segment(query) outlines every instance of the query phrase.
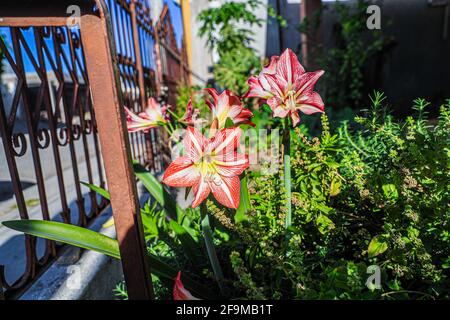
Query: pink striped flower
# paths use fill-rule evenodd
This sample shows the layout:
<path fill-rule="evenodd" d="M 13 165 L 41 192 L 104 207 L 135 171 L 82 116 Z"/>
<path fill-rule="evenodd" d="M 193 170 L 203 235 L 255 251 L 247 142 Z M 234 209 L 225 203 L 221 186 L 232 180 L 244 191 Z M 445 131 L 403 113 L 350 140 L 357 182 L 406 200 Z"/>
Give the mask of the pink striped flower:
<path fill-rule="evenodd" d="M 280 57 L 276 56 L 272 57 L 270 63 L 261 72 L 258 77 L 253 76 L 249 78 L 248 83 L 250 87 L 245 97 L 252 97 L 259 98 L 266 101 L 271 108 L 274 116 L 283 118 L 289 115 L 295 127 L 300 121 L 298 110 L 308 115 L 319 112 L 324 113 L 324 104 L 319 94 L 313 91 L 316 83 L 320 77 L 324 74 L 323 70 L 312 72 L 305 72 L 305 70 L 292 50 L 286 49 Z"/>
<path fill-rule="evenodd" d="M 226 122 L 227 118 L 231 119 L 235 125 L 246 124 L 254 125 L 250 120 L 253 114 L 250 110 L 243 108 L 242 103 L 239 98 L 232 93 L 228 90 L 224 90 L 221 94 L 218 94 L 216 90 L 212 88 L 208 88 L 204 90 L 211 96 L 212 100 L 205 100 L 211 110 L 214 118 L 218 120 L 218 128 L 219 130 L 225 127 Z"/>
<path fill-rule="evenodd" d="M 127 124 L 128 132 L 136 132 L 140 131 L 147 132 L 152 128 L 159 126 L 167 122 L 167 117 L 166 113 L 167 107 L 163 107 L 152 97 L 148 99 L 148 100 L 146 109 L 138 115 L 134 114 L 132 111 L 125 107 L 126 114 L 127 118 Z"/>
<path fill-rule="evenodd" d="M 200 110 L 198 109 L 194 109 L 192 101 L 192 97 L 191 97 L 188 102 L 185 113 L 181 119 L 181 121 L 185 123 L 186 125 L 191 126 L 200 125 L 208 121 L 206 120 L 201 118 L 200 115 Z"/>
<path fill-rule="evenodd" d="M 185 155 L 178 158 L 171 163 L 164 174 L 163 183 L 175 187 L 193 187 L 194 195 L 194 199 L 192 203 L 192 208 L 196 207 L 207 198 L 211 192 L 219 203 L 227 207 L 236 209 L 239 205 L 240 201 L 240 181 L 239 176 L 249 165 L 248 157 L 243 154 L 238 154 L 237 149 L 242 131 L 239 127 L 228 129 L 223 129 L 217 132 L 213 137 L 209 139 L 204 136 L 196 129 L 192 127 L 188 127 L 183 142 L 185 151 Z"/>
<path fill-rule="evenodd" d="M 181 280 L 181 272 L 179 271 L 175 280 L 175 282 L 173 290 L 173 299 L 176 300 L 200 300 L 192 295 L 187 289 L 185 289 L 183 284 Z"/>

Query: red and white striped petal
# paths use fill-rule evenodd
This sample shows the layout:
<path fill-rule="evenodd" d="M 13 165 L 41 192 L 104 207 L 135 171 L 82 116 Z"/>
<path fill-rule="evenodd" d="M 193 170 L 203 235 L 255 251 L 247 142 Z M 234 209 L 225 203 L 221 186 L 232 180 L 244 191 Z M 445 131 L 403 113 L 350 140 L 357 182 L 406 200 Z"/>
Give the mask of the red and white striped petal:
<path fill-rule="evenodd" d="M 193 162 L 197 161 L 198 159 L 203 153 L 208 142 L 206 138 L 194 127 L 188 127 L 186 131 L 185 136 L 183 140 L 183 144 L 185 149 L 185 154 L 190 157 Z"/>
<path fill-rule="evenodd" d="M 241 100 L 231 92 L 228 90 L 224 90 L 219 96 L 216 108 L 215 115 L 219 122 L 218 127 L 220 129 L 225 128 L 226 121 L 229 117 L 233 122 L 235 124 L 250 123 L 250 118 L 254 115 L 248 110 L 243 108 Z"/>
<path fill-rule="evenodd" d="M 213 98 L 214 104 L 217 104 L 219 96 L 219 95 L 215 89 L 213 88 L 205 88 L 204 90 Z"/>
<path fill-rule="evenodd" d="M 297 56 L 295 54 L 292 50 L 288 48 L 283 53 L 278 60 L 276 73 L 275 75 L 279 83 L 283 83 L 286 88 L 296 82 L 296 81 L 305 71 L 305 70 L 298 60 Z"/>
<path fill-rule="evenodd" d="M 276 72 L 276 70 L 277 64 L 279 60 L 279 56 L 272 56 L 270 59 L 269 63 L 262 69 L 261 73 L 270 74 L 275 74 Z"/>
<path fill-rule="evenodd" d="M 313 90 L 315 85 L 320 77 L 324 74 L 324 70 L 318 70 L 320 71 L 312 72 L 308 72 L 304 74 L 299 77 L 294 85 L 293 91 L 294 89 L 298 95 L 311 93 Z"/>
<path fill-rule="evenodd" d="M 300 122 L 300 118 L 299 115 L 297 111 L 292 111 L 291 110 L 290 115 L 292 121 L 293 127 L 298 126 L 296 125 Z"/>
<path fill-rule="evenodd" d="M 224 105 L 229 106 L 242 106 L 242 103 L 238 97 L 234 95 L 231 91 L 227 90 L 224 90 L 219 96 L 218 103 L 219 105 L 223 103 Z"/>
<path fill-rule="evenodd" d="M 273 110 L 273 115 L 274 117 L 285 118 L 288 114 L 289 112 L 290 111 L 282 106 L 278 106 L 274 109 Z"/>
<path fill-rule="evenodd" d="M 253 117 L 253 113 L 250 110 L 246 109 L 242 109 L 241 113 L 237 116 L 234 119 L 234 123 L 235 125 L 244 124 L 248 124 L 252 126 L 256 126 L 255 125 L 252 121 L 249 120 Z"/>
<path fill-rule="evenodd" d="M 277 65 L 279 58 L 278 56 L 272 56 L 268 65 L 263 68 L 258 77 L 252 76 L 247 80 L 247 82 L 250 88 L 244 96 L 244 98 L 248 98 L 253 97 L 263 99 L 268 99 L 273 96 L 273 92 L 271 92 L 271 88 L 269 83 L 267 79 L 267 75 L 275 75 L 276 71 Z"/>
<path fill-rule="evenodd" d="M 221 175 L 226 177 L 230 177 L 240 175 L 249 165 L 248 155 L 240 154 L 236 152 L 232 152 L 234 153 L 223 154 L 219 156 L 214 157 L 214 164 L 215 162 L 217 172 Z"/>
<path fill-rule="evenodd" d="M 272 93 L 274 97 L 276 97 L 282 99 L 285 93 L 288 89 L 285 80 L 276 76 L 277 75 L 268 75 L 264 77 L 266 79 Z"/>
<path fill-rule="evenodd" d="M 192 203 L 192 208 L 195 208 L 207 198 L 211 191 L 209 184 L 205 181 L 205 177 L 201 176 L 201 178 L 193 187 L 194 195 L 194 199 Z"/>
<path fill-rule="evenodd" d="M 199 171 L 193 163 L 189 156 L 182 156 L 173 161 L 166 170 L 164 174 L 162 182 L 167 185 L 174 187 L 187 187 L 191 186 L 199 182 L 201 176 Z"/>
<path fill-rule="evenodd" d="M 139 116 L 143 117 L 149 120 L 156 122 L 163 122 L 165 121 L 166 113 L 166 108 L 162 108 L 160 104 L 152 97 L 150 97 L 147 102 L 147 106 L 144 112 L 140 113 Z"/>
<path fill-rule="evenodd" d="M 320 95 L 316 92 L 311 92 L 313 93 L 302 95 L 297 101 L 297 109 L 304 113 L 308 115 L 315 113 L 323 113 L 324 111 L 324 104 L 322 99 Z"/>
<path fill-rule="evenodd" d="M 183 115 L 182 120 L 189 124 L 193 125 L 193 112 L 192 97 L 190 97 L 188 102 L 186 108 L 185 114 Z"/>
<path fill-rule="evenodd" d="M 214 136 L 210 141 L 209 148 L 208 148 L 211 153 L 215 155 L 219 155 L 225 153 L 231 152 L 236 149 L 239 145 L 242 131 L 239 127 L 234 127 L 236 128 L 231 128 L 223 129 Z"/>
<path fill-rule="evenodd" d="M 132 112 L 132 111 L 125 107 L 125 111 L 127 120 L 127 128 L 128 132 L 135 132 L 142 131 L 147 133 L 149 129 L 159 126 L 156 122 L 140 117 Z"/>
<path fill-rule="evenodd" d="M 217 175 L 214 180 L 209 183 L 213 194 L 217 201 L 228 208 L 237 209 L 239 205 L 240 201 L 240 181 L 238 176 L 228 177 Z"/>
<path fill-rule="evenodd" d="M 279 107 L 283 104 L 282 100 L 276 97 L 273 97 L 267 100 L 267 104 L 269 105 L 272 110 L 273 111 Z"/>
<path fill-rule="evenodd" d="M 264 89 L 260 82 L 258 78 L 254 76 L 252 76 L 247 80 L 248 86 L 249 84 L 249 89 L 244 96 L 244 98 L 255 98 L 266 99 L 271 98 L 272 94 Z"/>
<path fill-rule="evenodd" d="M 173 299 L 176 300 L 202 300 L 195 297 L 186 289 L 185 288 L 181 280 L 181 272 L 179 271 L 175 280 L 175 282 L 173 290 Z"/>

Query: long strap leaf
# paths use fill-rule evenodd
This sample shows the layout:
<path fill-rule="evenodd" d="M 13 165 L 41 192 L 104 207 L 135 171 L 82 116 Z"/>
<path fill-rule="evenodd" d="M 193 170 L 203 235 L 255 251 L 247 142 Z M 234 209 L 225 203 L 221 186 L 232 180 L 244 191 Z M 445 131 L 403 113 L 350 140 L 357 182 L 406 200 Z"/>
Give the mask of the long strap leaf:
<path fill-rule="evenodd" d="M 165 209 L 170 218 L 176 220 L 178 215 L 182 214 L 183 210 L 176 202 L 159 181 L 147 170 L 140 164 L 136 161 L 133 161 L 133 166 L 136 177 L 140 180 L 155 200 L 159 204 Z"/>
<path fill-rule="evenodd" d="M 194 264 L 199 265 L 201 262 L 198 255 L 201 250 L 200 246 L 188 232 L 185 227 L 179 224 L 174 220 L 170 220 L 170 226 L 171 230 L 173 230 L 180 241 L 184 249 L 185 254 L 192 260 Z"/>
<path fill-rule="evenodd" d="M 89 188 L 93 191 L 97 193 L 103 197 L 108 200 L 110 200 L 110 193 L 106 190 L 105 189 L 98 186 L 96 186 L 96 185 L 81 181 L 81 185 L 82 184 Z"/>
<path fill-rule="evenodd" d="M 218 259 L 213 240 L 213 232 L 211 228 L 209 216 L 207 210 L 206 204 L 204 201 L 200 206 L 201 210 L 202 222 L 201 221 L 202 230 L 208 255 L 211 265 L 214 274 L 222 295 L 226 295 L 226 289 L 224 285 L 224 278 L 222 269 L 220 263 Z"/>
<path fill-rule="evenodd" d="M 107 236 L 91 230 L 72 225 L 59 222 L 36 220 L 14 220 L 1 222 L 3 225 L 14 230 L 22 232 L 27 234 L 73 245 L 82 248 L 91 250 L 102 253 L 117 259 L 120 259 L 120 251 L 116 240 Z"/>
<path fill-rule="evenodd" d="M 179 218 L 182 214 L 181 210 L 176 203 L 154 176 L 138 163 L 134 163 L 134 167 L 136 175 L 142 182 L 159 204 L 165 208 L 167 212 L 173 212 L 174 205 Z M 188 227 L 182 226 L 172 219 L 170 222 L 171 228 L 173 230 L 180 241 L 183 247 L 185 254 L 197 265 L 201 264 L 198 254 L 201 250 L 200 246 L 187 230 Z M 95 185 L 84 182 L 80 182 L 107 199 L 110 200 L 110 195 L 108 191 Z M 164 204 L 168 204 L 168 206 L 164 206 Z"/>
<path fill-rule="evenodd" d="M 250 197 L 248 189 L 248 185 L 247 176 L 243 177 L 241 181 L 240 192 L 240 203 L 238 208 L 237 209 L 234 217 L 235 223 L 240 223 L 240 222 L 248 220 L 248 218 L 247 213 L 251 210 L 251 206 Z"/>
<path fill-rule="evenodd" d="M 95 251 L 120 260 L 120 253 L 117 240 L 91 230 L 80 227 L 58 222 L 37 220 L 13 220 L 1 222 L 3 225 L 14 230 L 22 232 L 27 234 L 44 238 Z M 149 261 L 152 273 L 157 276 L 172 281 L 176 277 L 178 270 L 162 261 L 157 256 L 149 254 Z M 183 280 L 185 287 L 198 296 L 204 298 L 213 298 L 217 295 L 209 289 L 192 279 L 184 273 Z"/>

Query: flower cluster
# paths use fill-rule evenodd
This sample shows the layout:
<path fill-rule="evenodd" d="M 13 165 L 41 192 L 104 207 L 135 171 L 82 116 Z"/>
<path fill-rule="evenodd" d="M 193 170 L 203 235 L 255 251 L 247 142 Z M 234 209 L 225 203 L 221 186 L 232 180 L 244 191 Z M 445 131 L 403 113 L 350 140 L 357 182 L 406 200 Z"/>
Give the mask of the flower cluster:
<path fill-rule="evenodd" d="M 212 117 L 207 136 L 193 126 L 206 121 L 199 118 L 199 110 L 194 110 L 191 99 L 188 103 L 185 115 L 177 122 L 187 127 L 183 140 L 184 154 L 173 161 L 166 170 L 163 177 L 163 183 L 173 187 L 187 187 L 192 188 L 194 193 L 193 209 L 201 203 L 212 193 L 216 200 L 225 207 L 237 209 L 240 202 L 240 181 L 239 177 L 250 164 L 247 155 L 239 153 L 239 146 L 242 130 L 239 126 L 244 124 L 251 125 L 252 112 L 244 107 L 241 99 L 228 90 L 218 93 L 215 89 L 209 88 L 204 90 L 207 96 L 205 101 L 211 111 Z M 290 116 L 294 127 L 300 122 L 299 111 L 308 114 L 319 112 L 324 113 L 324 104 L 319 94 L 313 90 L 318 79 L 323 75 L 323 71 L 311 72 L 306 72 L 291 49 L 287 49 L 281 56 L 273 56 L 268 65 L 264 67 L 258 76 L 253 76 L 248 79 L 249 89 L 244 98 L 257 98 L 268 103 L 273 112 L 273 116 L 283 118 Z M 171 126 L 171 120 L 168 116 L 168 109 L 159 105 L 154 98 L 150 98 L 147 109 L 137 116 L 126 108 L 128 127 L 129 132 L 142 131 L 146 132 L 158 126 Z"/>
<path fill-rule="evenodd" d="M 319 94 L 313 91 L 315 85 L 318 80 L 325 72 L 321 70 L 314 72 L 306 72 L 291 49 L 287 49 L 280 57 L 276 56 L 272 57 L 269 64 L 262 70 L 258 77 L 254 76 L 250 77 L 248 81 L 250 88 L 245 97 L 254 97 L 264 100 L 271 107 L 274 116 L 284 118 L 289 114 L 295 127 L 300 121 L 298 110 L 308 115 L 319 112 L 324 113 L 324 104 Z"/>
<path fill-rule="evenodd" d="M 126 115 L 127 119 L 127 127 L 129 132 L 136 132 L 140 131 L 147 132 L 151 129 L 159 126 L 163 125 L 168 122 L 167 110 L 169 106 L 162 107 L 153 97 L 148 99 L 146 109 L 138 115 L 134 114 L 131 110 L 126 107 L 125 108 Z"/>
<path fill-rule="evenodd" d="M 173 122 L 186 128 L 182 142 L 184 153 L 175 159 L 165 171 L 162 182 L 168 186 L 193 188 L 194 197 L 191 207 L 195 208 L 205 201 L 211 193 L 220 204 L 228 208 L 237 209 L 240 203 L 240 175 L 249 167 L 249 160 L 247 155 L 239 152 L 240 139 L 242 132 L 240 125 L 255 125 L 250 121 L 254 114 L 244 107 L 241 99 L 228 90 L 218 93 L 213 87 L 204 90 L 206 96 L 205 101 L 211 112 L 212 120 L 209 124 L 209 131 L 207 137 L 196 127 L 209 121 L 200 118 L 200 111 L 193 107 L 192 98 L 188 101 L 185 114 L 181 118 L 171 119 L 170 105 L 162 107 L 154 98 L 149 98 L 147 108 L 137 116 L 126 107 L 128 132 L 147 131 L 159 126 L 163 126 L 176 141 L 180 134 L 174 130 Z M 300 122 L 299 111 L 308 114 L 324 112 L 324 104 L 319 94 L 313 90 L 318 79 L 323 75 L 324 71 L 306 72 L 292 51 L 288 49 L 280 56 L 272 56 L 268 65 L 264 67 L 258 76 L 251 76 L 248 80 L 249 89 L 243 98 L 257 98 L 271 107 L 274 117 L 291 118 L 294 127 Z M 173 291 L 173 300 L 198 300 L 182 284 L 180 271 L 175 280 Z"/>

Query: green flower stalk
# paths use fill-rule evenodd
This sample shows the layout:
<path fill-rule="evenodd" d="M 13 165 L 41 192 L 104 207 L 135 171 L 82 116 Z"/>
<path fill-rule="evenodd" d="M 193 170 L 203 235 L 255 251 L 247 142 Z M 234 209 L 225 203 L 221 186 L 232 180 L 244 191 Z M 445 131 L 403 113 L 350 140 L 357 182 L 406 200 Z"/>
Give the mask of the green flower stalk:
<path fill-rule="evenodd" d="M 284 184 L 286 196 L 286 209 L 285 226 L 287 237 L 288 235 L 288 230 L 292 223 L 292 203 L 291 198 L 292 200 L 291 189 L 291 158 L 290 151 L 291 139 L 289 123 L 289 119 L 287 117 L 285 120 L 285 125 L 283 139 L 283 151 L 284 173 Z"/>
<path fill-rule="evenodd" d="M 215 248 L 213 240 L 213 234 L 210 223 L 210 219 L 205 202 L 200 204 L 201 218 L 201 225 L 207 252 L 211 265 L 214 274 L 222 295 L 225 295 L 225 288 L 223 282 L 224 278 L 222 269 L 219 262 Z"/>
<path fill-rule="evenodd" d="M 290 129 L 289 118 L 291 118 L 294 128 L 300 121 L 299 111 L 305 114 L 324 113 L 324 104 L 320 95 L 314 91 L 314 87 L 319 78 L 324 74 L 323 70 L 312 72 L 307 72 L 301 64 L 293 51 L 287 48 L 280 56 L 272 56 L 268 65 L 264 67 L 258 76 L 253 76 L 248 79 L 249 89 L 245 96 L 248 98 L 253 97 L 265 100 L 272 110 L 274 117 L 285 118 L 284 126 L 283 145 L 284 179 L 284 184 L 286 192 L 286 215 L 285 222 L 286 234 L 288 234 L 287 229 L 291 226 L 292 222 L 291 188 L 290 137 Z"/>

